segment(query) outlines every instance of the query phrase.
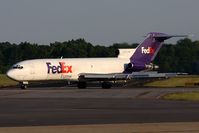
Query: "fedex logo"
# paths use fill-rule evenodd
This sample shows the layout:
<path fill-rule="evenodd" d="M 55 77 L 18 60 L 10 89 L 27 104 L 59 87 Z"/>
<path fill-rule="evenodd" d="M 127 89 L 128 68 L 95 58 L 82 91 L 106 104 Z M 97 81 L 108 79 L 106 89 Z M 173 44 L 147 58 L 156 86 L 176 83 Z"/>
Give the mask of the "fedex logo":
<path fill-rule="evenodd" d="M 143 47 L 141 47 L 141 50 L 142 54 L 153 54 L 155 51 L 155 49 L 151 47 L 148 47 L 147 49 Z"/>
<path fill-rule="evenodd" d="M 54 74 L 59 73 L 57 74 L 62 73 L 72 73 L 72 66 L 66 65 L 65 62 L 59 62 L 59 65 L 57 66 L 53 65 L 52 66 L 50 62 L 48 62 L 46 63 L 48 71 L 47 72 L 49 75 L 50 73 Z"/>

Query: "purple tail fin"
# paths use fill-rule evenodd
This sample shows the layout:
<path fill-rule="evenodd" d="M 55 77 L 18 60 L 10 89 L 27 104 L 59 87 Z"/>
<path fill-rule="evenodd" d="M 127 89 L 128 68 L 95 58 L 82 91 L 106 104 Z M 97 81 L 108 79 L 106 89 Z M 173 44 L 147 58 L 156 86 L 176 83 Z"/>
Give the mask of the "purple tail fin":
<path fill-rule="evenodd" d="M 183 35 L 169 35 L 162 33 L 152 32 L 150 33 L 149 33 L 144 41 L 137 47 L 135 52 L 131 58 L 130 57 L 130 61 L 132 65 L 134 70 L 141 70 L 145 69 L 146 65 L 148 65 L 152 62 L 159 51 L 163 44 L 164 40 L 166 40 L 173 37 L 187 37 Z"/>

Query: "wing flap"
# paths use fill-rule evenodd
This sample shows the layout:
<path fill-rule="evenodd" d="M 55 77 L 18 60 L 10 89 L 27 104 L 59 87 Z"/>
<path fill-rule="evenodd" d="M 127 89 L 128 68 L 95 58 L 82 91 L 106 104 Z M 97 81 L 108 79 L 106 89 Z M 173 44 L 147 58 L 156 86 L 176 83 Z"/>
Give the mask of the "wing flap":
<path fill-rule="evenodd" d="M 119 73 L 103 74 L 87 73 L 83 73 L 79 75 L 79 80 L 94 81 L 102 81 L 107 80 L 111 81 L 120 80 L 139 79 L 156 78 L 165 78 L 174 77 L 180 74 L 178 73 L 160 73 L 153 71 L 155 72 L 134 72 L 129 74 Z"/>

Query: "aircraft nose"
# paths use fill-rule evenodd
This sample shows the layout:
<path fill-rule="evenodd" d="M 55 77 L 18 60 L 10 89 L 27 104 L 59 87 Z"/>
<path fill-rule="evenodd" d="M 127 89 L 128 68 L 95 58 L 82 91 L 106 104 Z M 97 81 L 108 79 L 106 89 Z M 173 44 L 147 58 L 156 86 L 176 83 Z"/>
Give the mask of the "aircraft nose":
<path fill-rule="evenodd" d="M 15 76 L 14 71 L 12 70 L 8 70 L 6 74 L 10 79 L 16 79 L 14 78 Z"/>

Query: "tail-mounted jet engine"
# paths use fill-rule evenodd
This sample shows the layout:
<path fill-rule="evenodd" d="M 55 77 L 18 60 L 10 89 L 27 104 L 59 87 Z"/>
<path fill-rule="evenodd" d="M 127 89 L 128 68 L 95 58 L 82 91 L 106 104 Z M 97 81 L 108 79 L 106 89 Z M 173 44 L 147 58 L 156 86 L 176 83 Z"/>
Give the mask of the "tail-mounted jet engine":
<path fill-rule="evenodd" d="M 135 63 L 135 65 L 131 63 L 127 64 L 125 66 L 125 73 L 130 73 L 142 70 L 152 70 L 153 71 L 159 69 L 159 66 L 152 64 L 152 63 L 148 65 L 136 65 Z"/>

